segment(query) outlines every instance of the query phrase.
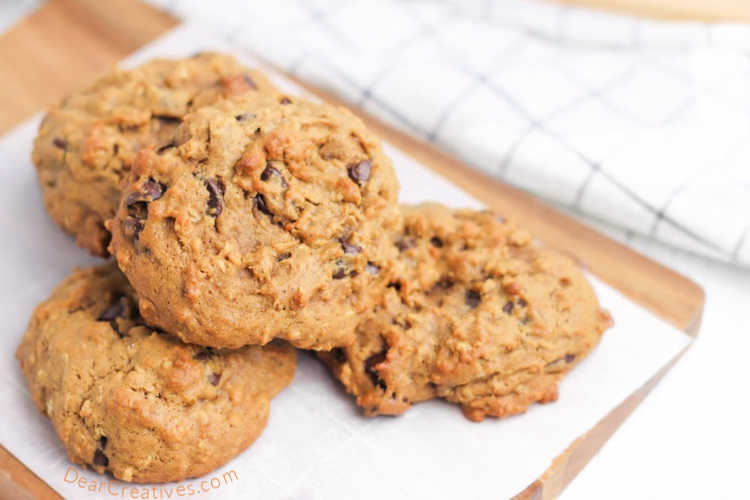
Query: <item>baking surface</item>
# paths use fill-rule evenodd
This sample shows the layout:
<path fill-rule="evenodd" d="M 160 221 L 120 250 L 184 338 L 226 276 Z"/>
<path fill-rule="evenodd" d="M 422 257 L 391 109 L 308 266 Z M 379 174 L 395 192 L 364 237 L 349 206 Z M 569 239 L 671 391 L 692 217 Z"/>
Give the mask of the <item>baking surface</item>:
<path fill-rule="evenodd" d="M 612 311 L 617 325 L 605 334 L 602 344 L 562 382 L 560 402 L 533 407 L 525 416 L 474 424 L 464 419 L 455 406 L 438 402 L 419 404 L 403 417 L 368 419 L 359 416 L 352 402 L 313 358 L 303 355 L 295 382 L 274 403 L 268 429 L 252 448 L 210 478 L 235 469 L 240 479 L 213 492 L 217 498 L 230 496 L 328 498 L 346 494 L 373 476 L 389 479 L 369 484 L 367 496 L 378 499 L 396 488 L 406 496 L 468 495 L 467 484 L 473 484 L 473 492 L 492 491 L 502 498 L 518 493 L 542 474 L 555 457 L 640 387 L 689 344 L 687 336 L 641 309 L 613 289 L 597 280 L 596 287 L 602 303 Z M 94 262 L 58 230 L 43 211 L 29 155 L 37 121 L 32 119 L 0 143 L 0 178 L 10 194 L 1 200 L 3 225 L 15 238 L 6 242 L 5 257 L 0 264 L 0 306 L 8 319 L 0 350 L 9 380 L 0 396 L 0 400 L 14 424 L 0 429 L 0 443 L 64 496 L 88 498 L 90 494 L 64 481 L 69 465 L 49 423 L 33 407 L 12 354 L 34 305 L 47 296 L 52 287 L 75 266 Z M 393 148 L 389 148 L 403 187 L 402 202 L 438 199 L 455 206 L 482 206 L 478 201 Z M 137 55 L 134 61 L 158 55 L 183 55 L 218 43 L 211 35 L 185 26 Z M 95 481 L 102 478 L 75 467 L 77 473 Z"/>

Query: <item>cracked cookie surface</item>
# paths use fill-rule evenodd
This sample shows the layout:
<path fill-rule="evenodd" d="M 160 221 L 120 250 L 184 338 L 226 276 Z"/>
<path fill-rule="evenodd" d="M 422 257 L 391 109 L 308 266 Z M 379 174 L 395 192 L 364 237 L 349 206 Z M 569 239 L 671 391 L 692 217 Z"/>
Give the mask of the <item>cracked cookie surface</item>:
<path fill-rule="evenodd" d="M 100 256 L 106 256 L 109 236 L 103 223 L 113 216 L 121 197 L 121 191 L 136 153 L 142 147 L 164 147 L 168 145 L 175 128 L 183 116 L 192 110 L 226 97 L 251 92 L 277 94 L 276 90 L 264 76 L 241 65 L 232 57 L 214 53 L 202 53 L 191 58 L 177 60 L 157 59 L 131 70 L 117 70 L 99 79 L 85 90 L 71 95 L 47 113 L 40 126 L 32 154 L 47 211 L 64 230 L 74 235 L 79 245 Z"/>
<path fill-rule="evenodd" d="M 373 296 L 380 295 L 385 284 L 379 270 L 394 250 L 387 236 L 401 218 L 396 204 L 398 185 L 393 169 L 378 142 L 359 119 L 345 109 L 286 98 L 263 107 L 256 98 L 245 97 L 225 100 L 188 115 L 175 134 L 175 147 L 165 151 L 143 149 L 134 163 L 133 178 L 109 227 L 113 235 L 111 251 L 139 295 L 141 312 L 146 319 L 188 342 L 215 347 L 237 347 L 248 344 L 264 344 L 277 337 L 301 348 L 327 349 L 351 343 L 359 314 L 371 308 Z"/>
<path fill-rule="evenodd" d="M 318 354 L 368 415 L 404 413 L 415 402 L 439 397 L 460 404 L 467 418 L 479 422 L 487 416 L 502 417 L 524 412 L 531 403 L 556 401 L 558 380 L 597 344 L 601 335 L 610 324 L 609 315 L 599 307 L 595 294 L 578 267 L 567 257 L 536 245 L 528 233 L 485 212 L 451 209 L 435 204 L 402 207 L 404 226 L 391 237 L 399 255 L 382 270 L 391 280 L 381 301 L 359 325 L 354 345 Z"/>
<path fill-rule="evenodd" d="M 144 325 L 138 313 L 132 289 L 113 262 L 99 267 L 76 271 L 55 289 L 50 298 L 36 308 L 16 354 L 28 383 L 31 396 L 38 409 L 50 419 L 71 460 L 101 473 L 108 471 L 121 480 L 139 482 L 167 482 L 202 475 L 220 466 L 248 447 L 260 434 L 268 418 L 270 399 L 291 381 L 296 367 L 296 351 L 286 343 L 278 342 L 263 347 L 252 346 L 232 351 L 216 350 L 185 344 L 176 338 Z"/>

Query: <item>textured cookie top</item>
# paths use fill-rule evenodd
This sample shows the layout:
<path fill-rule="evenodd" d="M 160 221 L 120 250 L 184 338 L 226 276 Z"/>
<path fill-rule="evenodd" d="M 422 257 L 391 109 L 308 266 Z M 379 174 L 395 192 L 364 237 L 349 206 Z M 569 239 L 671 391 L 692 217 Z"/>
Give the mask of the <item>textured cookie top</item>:
<path fill-rule="evenodd" d="M 283 102 L 262 106 L 256 96 L 225 100 L 189 115 L 177 130 L 173 148 L 142 150 L 135 163 L 134 174 L 115 217 L 109 225 L 113 235 L 111 250 L 139 295 L 141 312 L 146 319 L 189 342 L 216 347 L 236 347 L 248 344 L 264 344 L 275 338 L 284 338 L 300 348 L 328 349 L 352 342 L 358 314 L 371 308 L 372 295 L 380 295 L 384 284 L 378 270 L 394 251 L 387 236 L 390 228 L 396 228 L 400 217 L 396 204 L 398 185 L 394 172 L 380 145 L 360 120 L 343 108 L 283 98 Z"/>
<path fill-rule="evenodd" d="M 16 354 L 36 405 L 51 420 L 71 459 L 101 473 L 108 471 L 121 480 L 141 482 L 173 481 L 201 475 L 223 464 L 251 444 L 264 428 L 271 398 L 291 381 L 296 367 L 296 353 L 288 344 L 276 343 L 263 347 L 253 346 L 234 351 L 214 350 L 186 344 L 171 336 L 144 325 L 138 313 L 132 290 L 114 263 L 77 272 L 60 284 L 48 300 L 37 307 Z"/>
<path fill-rule="evenodd" d="M 400 254 L 382 271 L 389 274 L 390 283 L 382 300 L 357 329 L 357 340 L 352 346 L 320 355 L 368 414 L 399 414 L 415 402 L 439 396 L 461 404 L 467 417 L 480 421 L 485 415 L 504 416 L 524 411 L 531 402 L 555 400 L 557 380 L 594 346 L 609 323 L 609 316 L 600 309 L 592 289 L 571 259 L 533 244 L 530 234 L 485 212 L 454 210 L 432 204 L 403 208 L 404 226 L 392 239 Z"/>
<path fill-rule="evenodd" d="M 157 59 L 131 70 L 117 70 L 101 78 L 85 90 L 69 96 L 49 112 L 41 123 L 31 158 L 37 168 L 47 210 L 62 228 L 75 235 L 79 244 L 97 255 L 105 255 L 109 237 L 103 222 L 113 216 L 120 199 L 121 188 L 126 179 L 136 152 L 143 147 L 161 147 L 167 145 L 182 117 L 190 111 L 228 96 L 254 92 L 273 94 L 278 93 L 265 77 L 242 66 L 232 57 L 213 53 L 204 53 L 188 59 L 175 60 Z"/>

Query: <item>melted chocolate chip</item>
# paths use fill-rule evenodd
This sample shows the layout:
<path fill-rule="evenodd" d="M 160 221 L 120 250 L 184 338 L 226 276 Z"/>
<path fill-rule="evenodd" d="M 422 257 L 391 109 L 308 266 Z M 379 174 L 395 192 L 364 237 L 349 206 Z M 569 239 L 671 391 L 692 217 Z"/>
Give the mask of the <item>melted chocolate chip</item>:
<path fill-rule="evenodd" d="M 177 146 L 177 145 L 174 139 L 168 143 L 161 146 L 156 150 L 157 154 L 161 154 L 167 150 L 171 148 L 173 148 Z"/>
<path fill-rule="evenodd" d="M 574 354 L 566 354 L 564 358 L 565 362 L 567 363 L 571 363 L 576 359 L 576 355 Z"/>
<path fill-rule="evenodd" d="M 453 287 L 455 283 L 451 280 L 447 278 L 438 281 L 435 286 L 442 289 L 449 289 Z"/>
<path fill-rule="evenodd" d="M 333 273 L 332 278 L 336 280 L 345 278 L 346 276 L 346 270 L 343 268 L 339 268 Z"/>
<path fill-rule="evenodd" d="M 93 465 L 98 466 L 107 467 L 109 463 L 108 459 L 101 450 L 97 449 L 94 454 L 93 461 Z"/>
<path fill-rule="evenodd" d="M 207 203 L 207 213 L 213 217 L 217 217 L 222 213 L 223 207 L 223 198 L 225 191 L 225 186 L 223 181 L 215 179 L 209 179 L 205 181 L 205 186 L 209 193 L 209 199 Z"/>
<path fill-rule="evenodd" d="M 337 362 L 341 363 L 345 363 L 347 361 L 345 352 L 343 348 L 334 348 L 331 352 Z"/>
<path fill-rule="evenodd" d="M 178 124 L 182 122 L 182 119 L 178 117 L 166 115 L 154 115 L 155 119 L 156 118 L 161 122 L 168 124 Z"/>
<path fill-rule="evenodd" d="M 398 250 L 402 252 L 409 249 L 416 247 L 416 240 L 409 238 L 405 237 L 395 243 L 395 245 L 398 249 Z"/>
<path fill-rule="evenodd" d="M 256 115 L 252 113 L 246 112 L 247 113 L 242 113 L 235 116 L 236 121 L 241 122 L 243 122 L 251 119 L 255 117 Z"/>
<path fill-rule="evenodd" d="M 138 219 L 134 217 L 127 217 L 123 223 L 123 229 L 125 234 L 137 240 L 140 232 L 144 229 L 145 225 L 143 221 Z"/>
<path fill-rule="evenodd" d="M 104 450 L 106 447 L 108 440 L 109 439 L 105 436 L 101 436 L 99 440 L 99 445 L 102 450 Z"/>
<path fill-rule="evenodd" d="M 103 312 L 100 315 L 97 319 L 97 321 L 112 321 L 118 318 L 123 316 L 127 309 L 128 304 L 127 302 L 127 298 L 121 295 L 118 299 Z"/>
<path fill-rule="evenodd" d="M 205 349 L 198 352 L 194 354 L 193 359 L 201 361 L 205 361 L 210 359 L 216 355 L 210 347 L 206 347 Z"/>
<path fill-rule="evenodd" d="M 387 288 L 391 288 L 395 289 L 398 292 L 400 292 L 402 287 L 401 283 L 397 282 L 390 282 L 389 284 L 388 282 Z"/>
<path fill-rule="evenodd" d="M 347 166 L 348 174 L 351 179 L 355 182 L 361 185 L 365 184 L 369 180 L 371 168 L 371 160 L 365 160 L 355 164 L 351 164 Z"/>
<path fill-rule="evenodd" d="M 387 388 L 385 381 L 380 376 L 375 366 L 386 360 L 386 351 L 381 352 L 370 356 L 365 360 L 365 371 L 369 376 L 373 384 L 374 385 L 384 390 Z"/>
<path fill-rule="evenodd" d="M 433 236 L 430 240 L 431 244 L 434 246 L 438 248 L 442 248 L 443 246 L 443 242 L 439 237 L 435 236 Z"/>
<path fill-rule="evenodd" d="M 219 383 L 221 378 L 221 374 L 219 373 L 214 373 L 216 372 L 209 374 L 209 381 L 213 386 L 217 386 Z"/>
<path fill-rule="evenodd" d="M 149 177 L 142 185 L 139 191 L 130 193 L 126 199 L 126 204 L 129 216 L 138 219 L 142 220 L 147 218 L 147 203 L 161 198 L 166 189 L 165 185 L 160 183 Z"/>
<path fill-rule="evenodd" d="M 257 193 L 254 198 L 255 205 L 259 211 L 267 215 L 272 216 L 273 214 L 267 206 L 266 200 L 264 195 L 260 193 Z"/>
<path fill-rule="evenodd" d="M 287 259 L 291 257 L 291 252 L 285 252 L 278 255 L 276 260 L 278 261 L 276 262 L 280 262 Z"/>
<path fill-rule="evenodd" d="M 503 307 L 502 310 L 507 314 L 511 314 L 514 308 L 514 304 L 512 301 L 508 301 Z"/>
<path fill-rule="evenodd" d="M 285 105 L 292 103 L 291 99 L 290 99 L 286 96 L 285 96 L 281 98 L 280 103 L 280 104 Z"/>
<path fill-rule="evenodd" d="M 374 276 L 378 274 L 380 270 L 379 266 L 376 265 L 371 262 L 368 262 L 365 269 L 367 273 L 368 273 Z"/>
<path fill-rule="evenodd" d="M 160 199 L 162 197 L 166 187 L 165 185 L 157 182 L 152 178 L 150 178 L 142 185 L 142 194 L 146 197 L 151 201 Z"/>
<path fill-rule="evenodd" d="M 340 242 L 345 254 L 356 254 L 361 253 L 362 249 L 362 247 L 358 245 L 342 240 L 340 240 Z"/>
<path fill-rule="evenodd" d="M 273 176 L 279 177 L 281 184 L 283 188 L 287 188 L 288 184 L 286 180 L 279 170 L 278 170 L 269 164 L 268 163 L 266 167 L 260 177 L 262 181 L 266 182 Z"/>
<path fill-rule="evenodd" d="M 65 151 L 67 150 L 68 145 L 67 141 L 64 140 L 60 138 L 55 137 L 52 142 L 52 144 L 56 147 Z"/>
<path fill-rule="evenodd" d="M 465 301 L 468 306 L 472 308 L 476 308 L 479 304 L 481 300 L 481 296 L 479 292 L 475 290 L 467 290 L 465 294 Z"/>

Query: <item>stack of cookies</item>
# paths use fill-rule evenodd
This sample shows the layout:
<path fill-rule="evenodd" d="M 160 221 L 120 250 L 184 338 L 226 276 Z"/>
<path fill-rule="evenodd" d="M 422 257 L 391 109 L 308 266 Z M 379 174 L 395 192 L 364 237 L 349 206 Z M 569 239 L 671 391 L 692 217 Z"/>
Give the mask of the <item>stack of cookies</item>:
<path fill-rule="evenodd" d="M 473 421 L 522 413 L 532 403 L 556 400 L 559 379 L 595 346 L 610 321 L 578 267 L 567 257 L 539 245 L 527 232 L 488 212 L 452 209 L 436 204 L 399 207 L 397 175 L 376 138 L 347 110 L 282 94 L 262 75 L 221 54 L 204 53 L 185 60 L 155 60 L 131 71 L 116 71 L 64 100 L 44 118 L 32 152 L 47 209 L 54 220 L 92 254 L 114 258 L 99 267 L 73 272 L 34 313 L 17 354 L 37 408 L 50 418 L 72 461 L 126 481 L 163 482 L 199 476 L 223 464 L 252 444 L 267 422 L 270 400 L 293 379 L 297 348 L 314 350 L 368 416 L 401 414 L 414 403 L 439 397 L 459 404 Z"/>

